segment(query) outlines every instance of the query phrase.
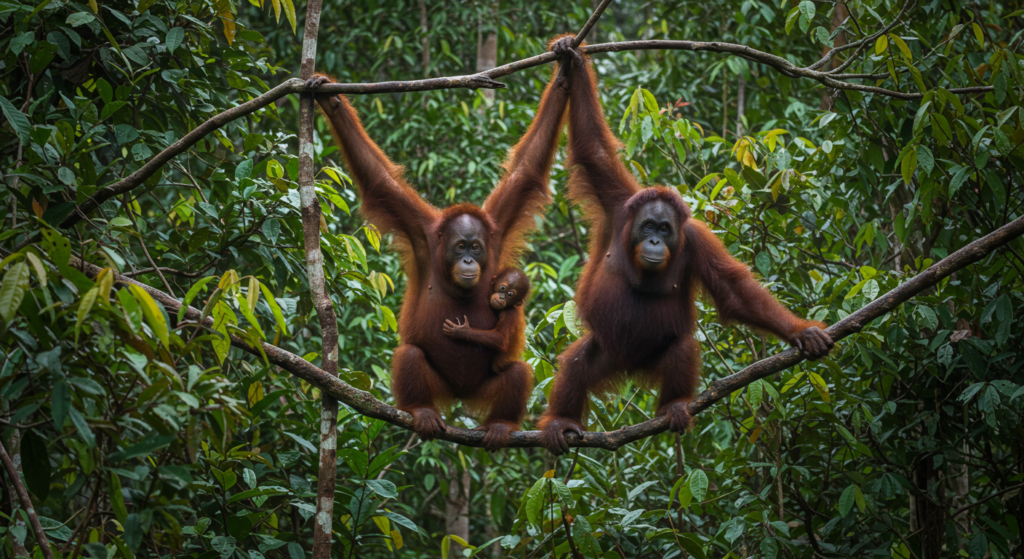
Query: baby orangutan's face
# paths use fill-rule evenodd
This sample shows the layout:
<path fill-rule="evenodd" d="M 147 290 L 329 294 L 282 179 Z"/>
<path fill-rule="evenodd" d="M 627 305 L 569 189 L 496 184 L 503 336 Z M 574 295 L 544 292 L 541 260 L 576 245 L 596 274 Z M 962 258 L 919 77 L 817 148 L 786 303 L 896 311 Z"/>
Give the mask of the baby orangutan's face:
<path fill-rule="evenodd" d="M 490 299 L 490 304 L 493 309 L 500 310 L 513 307 L 523 301 L 529 290 L 529 280 L 523 272 L 517 269 L 512 269 L 501 274 L 496 278 L 495 283 L 494 291 Z"/>

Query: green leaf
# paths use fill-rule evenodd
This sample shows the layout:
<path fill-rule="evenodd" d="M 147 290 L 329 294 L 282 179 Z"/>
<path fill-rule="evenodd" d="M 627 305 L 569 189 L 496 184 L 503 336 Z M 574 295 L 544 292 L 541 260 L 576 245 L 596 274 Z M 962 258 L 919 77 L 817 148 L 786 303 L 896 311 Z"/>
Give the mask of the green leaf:
<path fill-rule="evenodd" d="M 109 462 L 121 462 L 136 457 L 150 454 L 155 451 L 168 445 L 177 439 L 172 435 L 161 436 L 155 434 L 144 439 L 138 443 L 122 451 L 113 453 L 109 457 Z"/>
<path fill-rule="evenodd" d="M 759 407 L 763 397 L 763 384 L 760 379 L 751 383 L 747 388 L 747 398 L 752 408 L 756 409 Z"/>
<path fill-rule="evenodd" d="M 755 263 L 760 273 L 766 277 L 770 274 L 772 267 L 771 255 L 766 251 L 762 251 L 755 257 Z"/>
<path fill-rule="evenodd" d="M 72 27 L 77 27 L 88 23 L 96 19 L 94 14 L 87 12 L 77 12 L 68 16 L 65 22 Z"/>
<path fill-rule="evenodd" d="M 934 166 L 934 156 L 928 147 L 923 145 L 919 145 L 916 151 L 918 164 L 923 174 L 927 175 L 931 172 Z"/>
<path fill-rule="evenodd" d="M 209 276 L 199 280 L 187 292 L 182 305 L 178 313 L 178 321 L 182 321 L 184 318 L 189 306 L 201 290 L 205 290 L 206 285 L 210 282 L 220 278 L 217 276 Z"/>
<path fill-rule="evenodd" d="M 858 489 L 855 485 L 851 485 L 844 490 L 838 502 L 838 509 L 841 516 L 845 517 L 852 509 L 855 503 L 855 495 Z"/>
<path fill-rule="evenodd" d="M 543 506 L 546 494 L 545 490 L 546 486 L 549 482 L 548 478 L 540 477 L 526 494 L 526 513 L 528 521 L 538 527 L 541 523 L 540 513 Z"/>
<path fill-rule="evenodd" d="M 95 447 L 95 437 L 83 415 L 73 406 L 69 408 L 68 413 L 73 423 L 77 430 L 79 438 L 91 449 Z"/>
<path fill-rule="evenodd" d="M 580 337 L 581 331 L 577 315 L 576 314 L 576 305 L 575 301 L 569 301 L 563 306 L 562 313 L 562 318 L 567 329 L 571 332 L 574 337 Z"/>
<path fill-rule="evenodd" d="M 251 175 L 253 167 L 253 162 L 250 158 L 239 163 L 235 170 L 235 180 L 240 181 L 243 179 L 247 178 Z"/>
<path fill-rule="evenodd" d="M 392 499 L 397 498 L 398 494 L 396 486 L 392 482 L 385 480 L 366 480 L 366 485 L 375 493 L 385 498 Z"/>
<path fill-rule="evenodd" d="M 123 525 L 126 521 L 127 515 L 127 511 L 122 492 L 122 486 L 119 475 L 111 471 L 110 476 L 109 491 L 111 506 L 117 520 Z"/>
<path fill-rule="evenodd" d="M 567 486 L 559 479 L 552 479 L 551 483 L 554 485 L 554 493 L 562 504 L 564 504 L 567 508 L 572 509 L 575 505 L 575 500 Z"/>
<path fill-rule="evenodd" d="M 3 279 L 0 283 L 0 314 L 7 325 L 13 320 L 23 300 L 28 284 L 30 273 L 29 265 L 22 260 L 11 266 L 4 275 Z"/>
<path fill-rule="evenodd" d="M 7 120 L 14 129 L 18 136 L 19 140 L 22 145 L 27 145 L 29 141 L 32 130 L 32 126 L 27 116 L 15 107 L 9 100 L 0 95 L 0 108 Z"/>
<path fill-rule="evenodd" d="M 165 43 L 168 53 L 173 53 L 183 41 L 185 35 L 183 27 L 174 27 L 168 31 L 165 39 Z"/>
<path fill-rule="evenodd" d="M 815 17 L 816 13 L 816 8 L 813 2 L 809 0 L 803 0 L 798 6 L 801 13 L 807 20 L 811 20 Z"/>
<path fill-rule="evenodd" d="M 906 184 L 910 184 L 913 175 L 918 165 L 918 156 L 916 150 L 911 149 L 906 151 L 901 163 L 901 174 Z"/>
<path fill-rule="evenodd" d="M 694 499 L 699 502 L 704 501 L 709 484 L 709 480 L 703 470 L 696 469 L 692 471 L 690 478 L 689 487 Z"/>

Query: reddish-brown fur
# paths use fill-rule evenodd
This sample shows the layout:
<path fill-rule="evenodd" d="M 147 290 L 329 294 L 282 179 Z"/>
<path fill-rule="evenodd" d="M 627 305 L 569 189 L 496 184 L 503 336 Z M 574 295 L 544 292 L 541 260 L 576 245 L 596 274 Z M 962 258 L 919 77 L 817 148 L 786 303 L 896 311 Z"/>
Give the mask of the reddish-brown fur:
<path fill-rule="evenodd" d="M 824 324 L 797 318 L 756 282 L 746 266 L 734 259 L 706 225 L 692 218 L 690 210 L 675 190 L 662 187 L 641 188 L 617 156 L 620 145 L 604 121 L 592 68 L 586 63 L 572 65 L 569 116 L 569 165 L 572 170 L 568 196 L 581 205 L 591 226 L 590 255 L 577 289 L 578 314 L 591 331 L 560 355 L 560 369 L 552 390 L 549 407 L 540 422 L 546 448 L 557 453 L 569 450 L 562 433 L 582 431 L 581 420 L 590 392 L 600 391 L 626 378 L 625 371 L 643 384 L 660 384 L 659 414 L 668 414 L 672 430 L 686 429 L 690 420 L 686 405 L 699 382 L 700 347 L 692 337 L 696 324 L 695 297 L 701 290 L 714 301 L 722 321 L 742 322 L 799 345 L 810 342 L 817 353 L 832 341 L 818 329 Z M 666 201 L 678 217 L 679 234 L 677 246 L 667 247 L 669 259 L 657 270 L 641 270 L 629 235 L 637 210 L 657 200 Z"/>
<path fill-rule="evenodd" d="M 461 320 L 446 321 L 445 333 L 450 337 L 497 351 L 492 362 L 493 373 L 498 377 L 517 378 L 527 377 L 532 385 L 533 375 L 532 367 L 520 358 L 526 345 L 524 303 L 529 291 L 529 283 L 522 271 L 511 269 L 522 276 L 523 283 L 516 287 L 522 291 L 517 293 L 516 302 L 497 312 L 497 321 L 492 329 L 481 329 L 465 318 Z M 524 410 L 529 396 L 529 391 L 509 392 L 508 383 L 496 383 L 489 393 L 466 400 L 467 407 L 472 410 L 494 406 L 508 407 L 510 415 L 515 409 Z M 493 433 L 489 430 L 484 440 L 485 449 L 494 451 L 506 443 L 505 432 L 500 430 Z M 518 422 L 495 420 L 494 423 L 502 423 L 510 430 L 518 429 Z M 492 284 L 492 288 L 508 274 L 508 269 L 498 274 Z"/>
<path fill-rule="evenodd" d="M 391 162 L 367 134 L 345 96 L 320 95 L 316 98 L 328 120 L 354 181 L 361 193 L 363 215 L 383 232 L 395 235 L 393 245 L 402 257 L 407 284 L 399 320 L 402 345 L 395 349 L 392 367 L 392 389 L 399 408 L 414 414 L 416 431 L 425 438 L 432 438 L 445 429 L 437 408 L 457 399 L 467 400 L 490 410 L 483 427 L 495 431 L 492 437 L 507 446 L 508 432 L 519 427 L 533 379 L 528 369 L 511 367 L 496 375 L 493 365 L 498 350 L 475 343 L 453 339 L 441 333 L 444 320 L 466 317 L 476 328 L 493 329 L 498 319 L 488 302 L 493 272 L 515 263 L 524 245 L 524 237 L 534 225 L 534 218 L 551 200 L 548 190 L 549 175 L 564 119 L 568 93 L 552 79 L 544 93 L 534 122 L 507 158 L 505 176 L 480 207 L 464 203 L 441 210 L 424 201 L 416 191 L 404 181 L 401 167 Z M 444 242 L 450 220 L 467 214 L 476 218 L 486 229 L 488 257 L 475 287 L 467 291 L 456 286 L 446 268 Z M 524 326 L 520 321 L 510 326 L 522 333 Z M 330 80 L 321 76 L 319 84 Z"/>

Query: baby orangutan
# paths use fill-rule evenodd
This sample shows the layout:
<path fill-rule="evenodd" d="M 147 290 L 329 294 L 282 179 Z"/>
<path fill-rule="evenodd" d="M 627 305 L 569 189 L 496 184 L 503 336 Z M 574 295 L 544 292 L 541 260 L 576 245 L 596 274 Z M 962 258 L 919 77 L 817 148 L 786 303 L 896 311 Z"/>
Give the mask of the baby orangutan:
<path fill-rule="evenodd" d="M 517 268 L 508 268 L 497 275 L 493 281 L 493 290 L 489 304 L 498 314 L 497 324 L 490 330 L 473 329 L 465 316 L 462 321 L 446 320 L 443 326 L 443 333 L 453 339 L 479 345 L 496 351 L 491 368 L 491 379 L 484 383 L 480 393 L 466 399 L 470 410 L 488 402 L 494 402 L 484 423 L 490 426 L 484 438 L 484 448 L 493 451 L 507 446 L 510 433 L 519 429 L 533 377 L 531 367 L 520 358 L 525 346 L 525 317 L 523 303 L 530 290 L 530 283 L 525 273 Z M 495 419 L 504 416 L 517 409 L 515 422 Z M 517 384 L 525 381 L 527 385 L 525 390 L 509 384 Z M 517 398 L 509 398 L 510 395 L 522 395 L 522 402 Z"/>

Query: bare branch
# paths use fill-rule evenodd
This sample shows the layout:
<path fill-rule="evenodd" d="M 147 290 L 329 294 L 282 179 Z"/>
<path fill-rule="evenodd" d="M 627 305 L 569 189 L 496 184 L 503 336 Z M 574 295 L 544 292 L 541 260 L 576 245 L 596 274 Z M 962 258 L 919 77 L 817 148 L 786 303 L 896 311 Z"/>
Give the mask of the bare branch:
<path fill-rule="evenodd" d="M 955 252 L 827 329 L 832 339 L 838 341 L 859 331 L 872 321 L 884 315 L 941 280 L 975 262 L 1024 233 L 1024 217 L 1020 217 Z M 364 415 L 386 421 L 411 431 L 413 424 L 412 416 L 380 401 L 371 394 L 353 387 L 294 354 L 264 342 L 261 347 L 270 362 L 313 385 Z M 783 370 L 804 360 L 799 351 L 793 348 L 754 363 L 739 372 L 711 382 L 708 388 L 690 403 L 689 412 L 694 415 L 709 408 L 713 404 L 754 381 Z M 664 432 L 668 427 L 667 418 L 661 416 L 639 424 L 627 426 L 611 432 L 585 432 L 581 438 L 567 433 L 567 441 L 573 447 L 593 447 L 614 450 L 634 441 Z M 447 426 L 440 439 L 472 447 L 482 447 L 484 432 Z M 119 275 L 116 282 L 140 286 L 165 307 L 170 315 L 176 314 L 181 306 L 179 301 L 156 289 Z M 521 431 L 512 433 L 510 447 L 541 447 L 541 431 Z M 93 278 L 102 268 L 73 257 L 71 264 L 83 270 Z M 232 335 L 231 344 L 255 356 L 261 357 L 260 352 L 238 337 Z M 201 315 L 198 309 L 188 307 L 186 318 L 197 321 Z M 207 317 L 206 324 L 212 326 L 212 318 Z"/>
<path fill-rule="evenodd" d="M 857 41 L 851 42 L 845 45 L 831 49 L 823 58 L 807 67 L 808 70 L 817 70 L 827 64 L 840 52 L 853 48 L 857 49 L 842 65 L 830 71 L 832 73 L 837 73 L 842 71 L 849 66 L 852 62 L 863 49 L 871 45 L 880 36 L 888 32 L 900 22 L 913 3 L 913 0 L 907 0 L 895 18 L 881 30 L 869 36 Z"/>
<path fill-rule="evenodd" d="M 573 46 L 578 48 L 591 30 L 596 24 L 605 10 L 611 2 L 611 0 L 604 0 L 592 14 L 579 33 L 575 37 L 573 41 Z"/>
<path fill-rule="evenodd" d="M 300 78 L 292 78 L 257 97 L 214 116 L 159 153 L 130 175 L 98 190 L 79 207 L 82 213 L 88 213 L 110 198 L 138 187 L 164 164 L 184 152 L 208 134 L 234 120 L 252 113 L 289 94 L 300 93 L 373 94 L 463 88 L 473 89 L 506 87 L 494 79 L 557 60 L 555 54 L 548 52 L 472 75 L 374 83 L 330 83 L 307 92 Z M 922 93 L 907 93 L 875 86 L 846 83 L 840 80 L 868 78 L 863 74 L 846 75 L 815 70 L 816 64 L 803 69 L 783 58 L 742 45 L 730 43 L 664 40 L 645 40 L 595 44 L 582 47 L 582 53 L 593 54 L 631 50 L 678 50 L 715 52 L 737 56 L 753 62 L 766 65 L 789 77 L 808 78 L 834 89 L 847 90 L 883 95 L 903 100 L 911 100 L 923 97 Z M 991 86 L 948 89 L 953 94 L 983 93 L 994 90 Z M 63 220 L 60 226 L 66 229 L 83 219 L 76 211 Z M 15 251 L 36 240 L 32 238 L 15 246 Z"/>

